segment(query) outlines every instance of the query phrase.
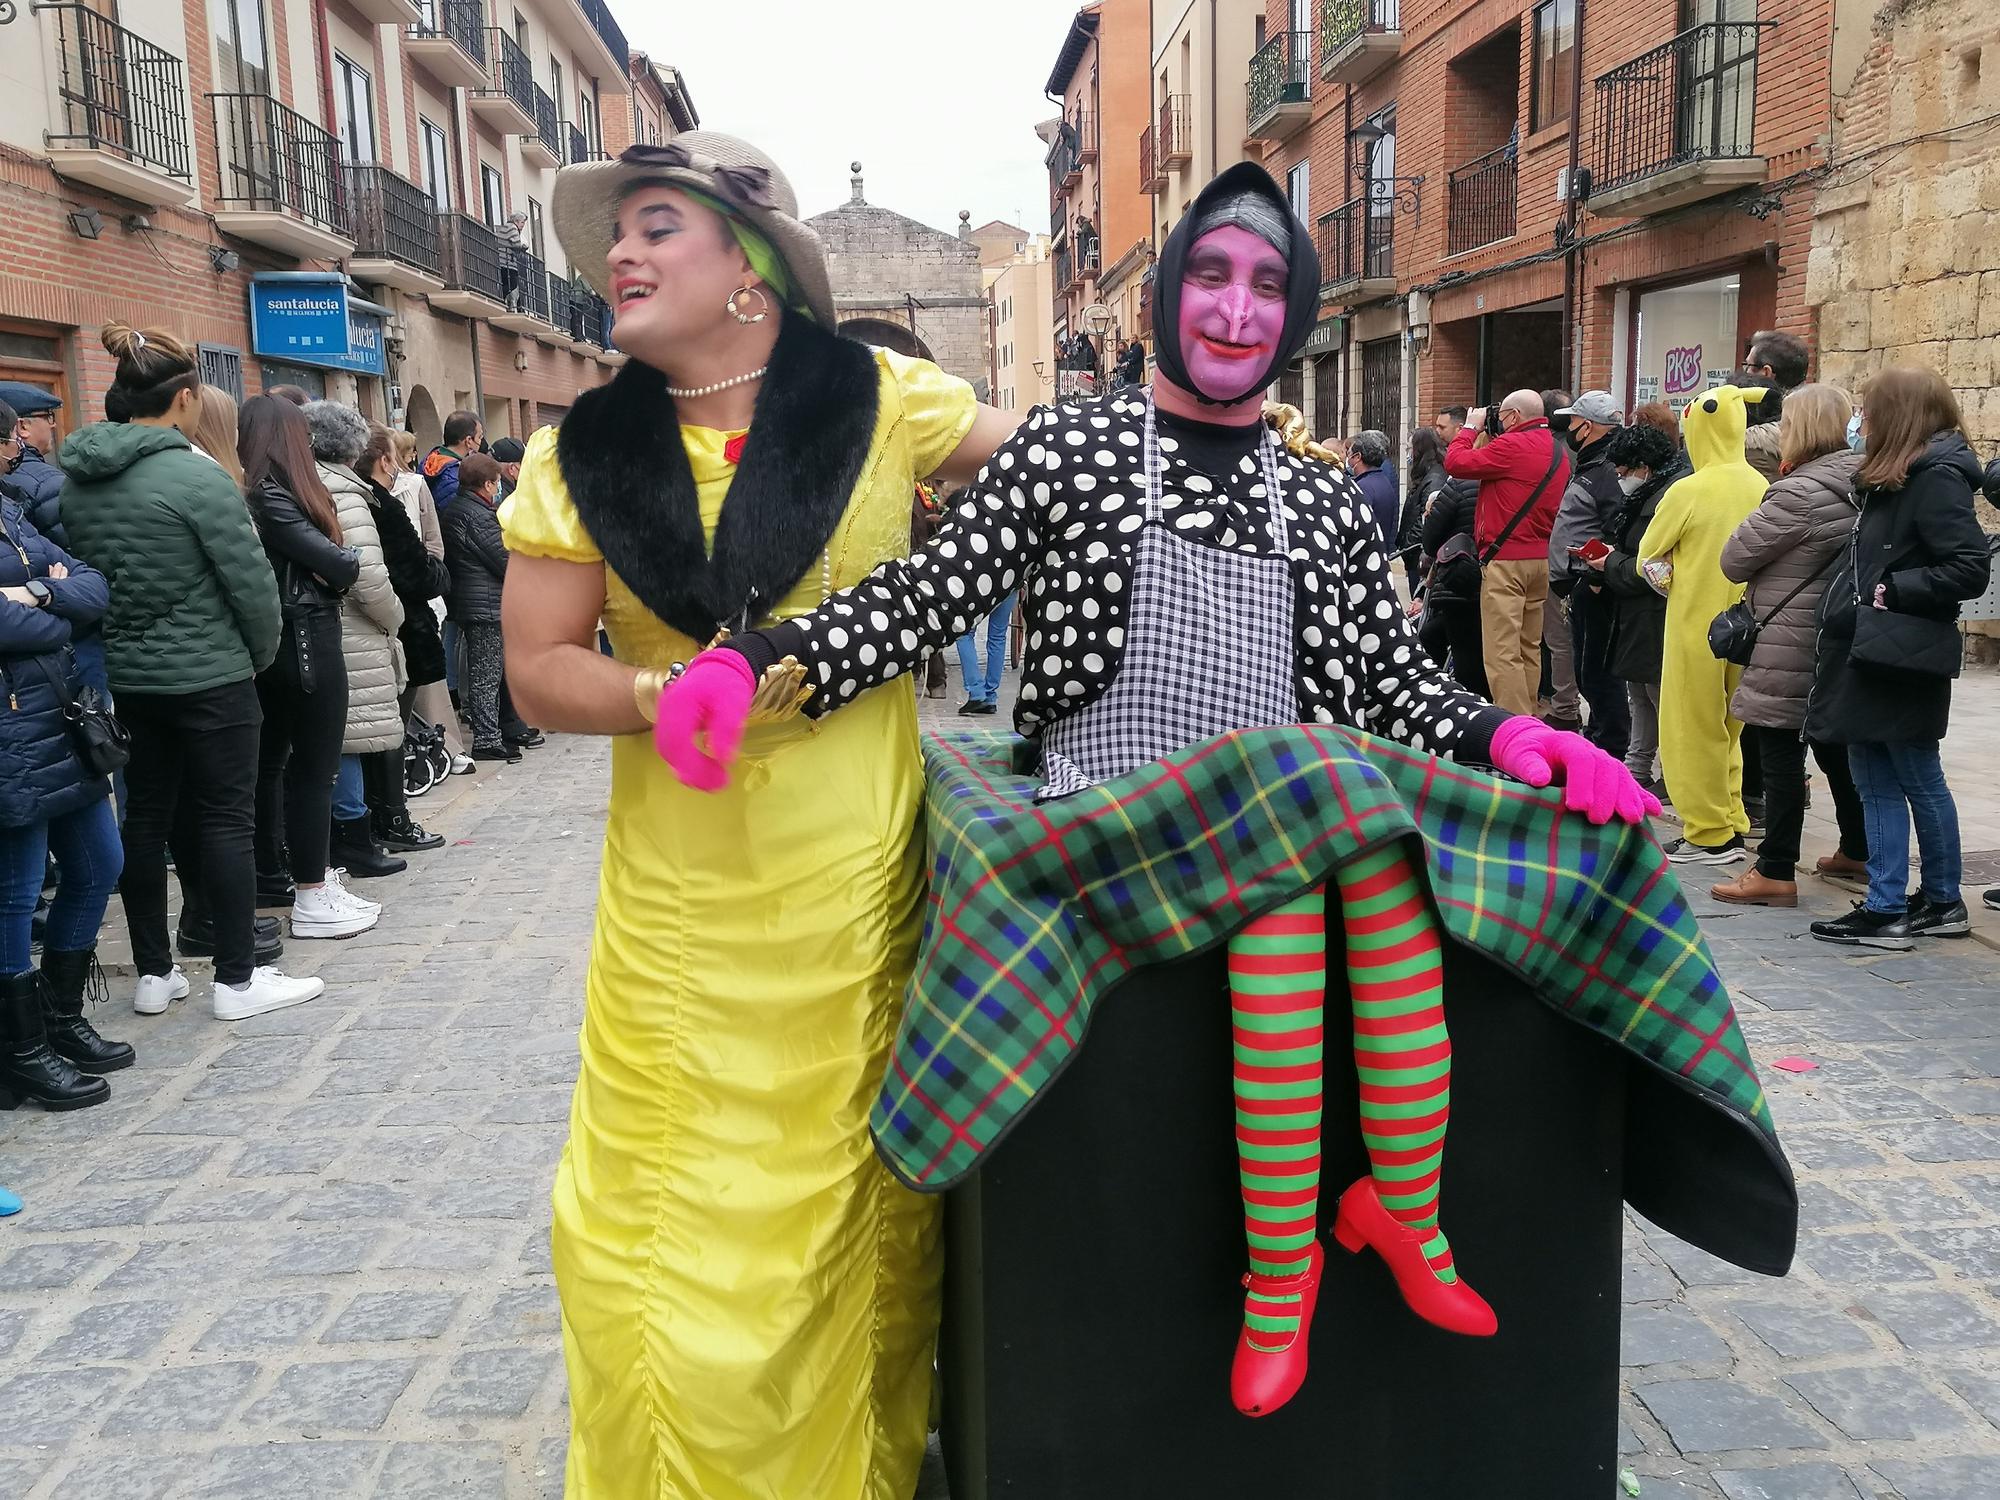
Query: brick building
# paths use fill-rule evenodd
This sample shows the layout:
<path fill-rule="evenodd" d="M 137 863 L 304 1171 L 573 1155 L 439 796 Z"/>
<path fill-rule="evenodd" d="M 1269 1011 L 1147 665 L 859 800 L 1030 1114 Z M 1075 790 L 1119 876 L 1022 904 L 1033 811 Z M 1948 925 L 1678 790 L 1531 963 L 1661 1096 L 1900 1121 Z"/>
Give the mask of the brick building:
<path fill-rule="evenodd" d="M 1828 60 L 1836 17 L 1861 8 L 1851 0 L 1386 0 L 1270 0 L 1250 75 L 1250 134 L 1262 143 L 1266 165 L 1292 186 L 1320 240 L 1325 318 L 1313 354 L 1287 375 L 1288 395 L 1305 399 L 1328 435 L 1379 427 L 1399 440 L 1444 403 L 1480 404 L 1520 387 L 1609 388 L 1625 407 L 1656 397 L 1680 404 L 1739 365 L 1749 334 L 1762 327 L 1810 332 L 1804 295 L 1813 172 L 1825 162 L 1832 86 Z"/>
<path fill-rule="evenodd" d="M 1139 170 L 1138 141 L 1150 118 L 1148 73 L 1150 0 L 1100 0 L 1077 11 L 1065 36 L 1044 91 L 1061 102 L 1061 114 L 1043 128 L 1051 192 L 1051 278 L 1053 297 L 1051 344 L 1078 329 L 1113 338 L 1138 326 L 1138 293 L 1152 248 L 1152 202 Z M 1111 311 L 1105 330 L 1085 327 L 1084 312 L 1100 302 Z"/>
<path fill-rule="evenodd" d="M 483 410 L 492 433 L 525 432 L 556 417 L 618 359 L 608 348 L 608 309 L 574 282 L 542 220 L 556 166 L 605 151 L 604 120 L 624 121 L 634 83 L 629 47 L 599 0 L 359 0 L 126 0 L 121 4 L 19 6 L 0 49 L 0 377 L 36 380 L 62 393 L 69 426 L 97 416 L 113 373 L 94 333 L 108 319 L 167 326 L 199 343 L 208 378 L 245 396 L 292 382 L 435 440 L 444 414 L 461 405 Z M 493 232 L 516 209 L 529 215 L 521 254 L 510 254 Z"/>
<path fill-rule="evenodd" d="M 859 340 L 927 359 L 973 384 L 983 400 L 991 391 L 991 315 L 983 284 L 980 247 L 972 238 L 969 210 L 960 212 L 960 235 L 952 235 L 866 201 L 860 162 L 854 162 L 850 202 L 806 221 L 825 241 L 840 332 Z"/>

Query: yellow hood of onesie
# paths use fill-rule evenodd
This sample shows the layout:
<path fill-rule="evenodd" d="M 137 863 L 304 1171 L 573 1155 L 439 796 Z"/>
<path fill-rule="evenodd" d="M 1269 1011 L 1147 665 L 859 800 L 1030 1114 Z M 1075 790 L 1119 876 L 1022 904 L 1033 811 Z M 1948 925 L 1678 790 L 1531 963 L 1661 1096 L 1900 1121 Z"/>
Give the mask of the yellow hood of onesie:
<path fill-rule="evenodd" d="M 1762 391 L 1751 393 L 1732 386 L 1712 388 L 1692 401 L 1683 413 L 1683 430 L 1693 467 L 1698 473 L 1722 465 L 1746 465 L 1747 398 L 1753 394 L 1761 401 Z"/>

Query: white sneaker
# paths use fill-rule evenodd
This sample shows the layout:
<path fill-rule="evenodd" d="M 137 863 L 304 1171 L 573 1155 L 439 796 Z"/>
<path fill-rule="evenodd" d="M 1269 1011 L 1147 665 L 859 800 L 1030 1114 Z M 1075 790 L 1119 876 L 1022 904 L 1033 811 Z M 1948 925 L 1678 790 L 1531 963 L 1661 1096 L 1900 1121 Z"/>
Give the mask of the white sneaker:
<path fill-rule="evenodd" d="M 340 899 L 339 888 L 330 883 L 315 889 L 302 887 L 297 891 L 291 917 L 291 932 L 294 937 L 304 939 L 314 938 L 335 939 L 351 937 L 372 929 L 380 918 L 377 913 L 357 910 Z"/>
<path fill-rule="evenodd" d="M 247 983 L 239 986 L 215 984 L 213 988 L 213 1012 L 217 1020 L 237 1021 L 308 1002 L 323 994 L 325 986 L 319 978 L 292 978 L 271 967 L 257 967 Z"/>
<path fill-rule="evenodd" d="M 448 774 L 458 776 L 475 774 L 477 770 L 477 763 L 467 754 L 460 753 L 453 756 Z"/>
<path fill-rule="evenodd" d="M 345 879 L 347 873 L 344 868 L 329 868 L 326 873 L 325 890 L 331 893 L 336 901 L 351 910 L 378 917 L 383 906 L 359 895 L 346 886 Z"/>
<path fill-rule="evenodd" d="M 186 999 L 190 992 L 189 982 L 180 966 L 174 966 L 167 976 L 140 976 L 134 1002 L 135 1012 L 142 1015 L 158 1015 L 166 1012 L 172 1002 Z"/>

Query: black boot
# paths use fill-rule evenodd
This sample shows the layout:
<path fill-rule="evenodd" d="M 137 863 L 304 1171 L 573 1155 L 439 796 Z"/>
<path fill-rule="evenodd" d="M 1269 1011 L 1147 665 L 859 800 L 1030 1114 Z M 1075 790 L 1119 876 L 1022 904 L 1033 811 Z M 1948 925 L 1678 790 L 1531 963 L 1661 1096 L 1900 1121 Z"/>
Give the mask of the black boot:
<path fill-rule="evenodd" d="M 183 909 L 177 928 L 176 943 L 182 957 L 213 957 L 215 952 L 214 926 L 206 915 L 190 905 Z M 272 966 L 283 956 L 282 927 L 276 917 L 256 916 L 254 920 L 254 961 L 257 966 Z"/>
<path fill-rule="evenodd" d="M 0 1110 L 12 1110 L 24 1101 L 38 1102 L 51 1111 L 68 1111 L 100 1103 L 109 1098 L 109 1085 L 101 1078 L 84 1075 L 49 1048 L 40 993 L 41 981 L 37 971 L 29 970 L 16 975 L 0 977 Z"/>
<path fill-rule="evenodd" d="M 47 949 L 43 956 L 41 970 L 45 1028 L 50 1049 L 84 1073 L 103 1074 L 130 1067 L 136 1059 L 130 1044 L 103 1039 L 82 1015 L 87 994 L 93 992 L 94 951 L 68 952 Z M 96 970 L 93 998 L 103 998 L 103 975 Z"/>
<path fill-rule="evenodd" d="M 332 846 L 329 856 L 330 867 L 342 868 L 356 878 L 374 878 L 397 874 L 407 869 L 407 861 L 387 855 L 372 840 L 368 817 L 334 821 Z"/>
<path fill-rule="evenodd" d="M 386 816 L 373 815 L 372 823 L 375 840 L 385 850 L 400 852 L 422 851 L 443 847 L 445 838 L 430 833 L 411 818 L 407 811 L 403 810 Z"/>

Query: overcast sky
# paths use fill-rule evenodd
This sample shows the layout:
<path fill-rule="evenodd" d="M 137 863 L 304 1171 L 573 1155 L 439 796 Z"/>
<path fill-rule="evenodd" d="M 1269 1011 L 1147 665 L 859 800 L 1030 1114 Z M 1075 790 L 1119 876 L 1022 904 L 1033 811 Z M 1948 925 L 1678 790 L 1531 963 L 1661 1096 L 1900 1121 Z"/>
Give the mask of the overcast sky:
<path fill-rule="evenodd" d="M 1047 233 L 1048 181 L 1035 125 L 1059 112 L 1042 94 L 1077 6 L 1073 0 L 1019 0 L 989 7 L 958 0 L 874 0 L 863 6 L 834 6 L 823 0 L 738 0 L 701 4 L 613 0 L 613 9 L 634 47 L 681 69 L 704 127 L 744 137 L 769 153 L 793 182 L 807 217 L 836 206 L 849 196 L 849 162 L 862 160 L 868 200 L 950 232 L 960 209 L 970 209 L 974 226 L 995 218 Z"/>

